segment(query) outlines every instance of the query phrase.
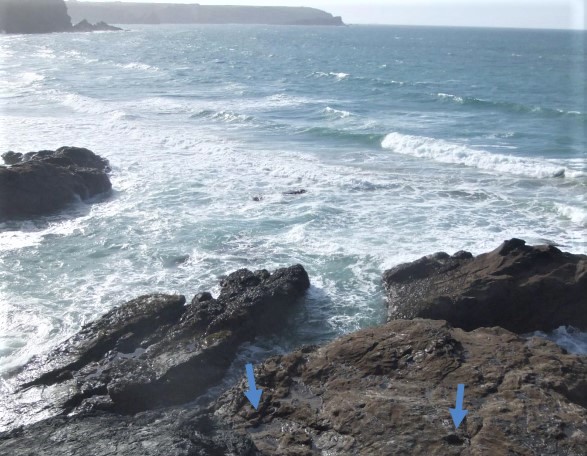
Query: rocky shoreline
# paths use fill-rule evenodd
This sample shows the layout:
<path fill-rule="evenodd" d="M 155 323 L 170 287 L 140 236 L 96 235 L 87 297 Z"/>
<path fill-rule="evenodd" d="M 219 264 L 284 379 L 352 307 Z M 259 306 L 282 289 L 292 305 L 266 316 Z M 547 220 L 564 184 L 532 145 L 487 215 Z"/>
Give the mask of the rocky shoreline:
<path fill-rule="evenodd" d="M 587 256 L 564 253 L 552 246 L 530 246 L 515 238 L 478 257 L 462 251 L 452 256 L 441 252 L 386 271 L 382 279 L 389 294 L 389 322 L 359 331 L 320 346 L 303 347 L 291 353 L 267 359 L 255 367 L 256 384 L 264 391 L 257 409 L 247 401 L 243 365 L 243 379 L 204 406 L 194 404 L 210 387 L 219 384 L 240 345 L 265 332 L 279 332 L 282 313 L 301 304 L 311 280 L 300 264 L 272 272 L 239 270 L 224 279 L 217 299 L 207 292 L 198 293 L 188 305 L 184 296 L 153 295 L 140 297 L 111 311 L 50 352 L 34 359 L 11 378 L 16 390 L 0 399 L 5 412 L 1 416 L 0 453 L 14 455 L 164 455 L 364 455 L 397 454 L 465 455 L 503 454 L 580 455 L 587 454 L 587 357 L 570 353 L 546 339 L 524 335 L 531 330 L 547 331 L 560 324 L 586 328 Z M 457 429 L 450 416 L 458 384 L 466 385 L 464 405 L 469 414 Z"/>

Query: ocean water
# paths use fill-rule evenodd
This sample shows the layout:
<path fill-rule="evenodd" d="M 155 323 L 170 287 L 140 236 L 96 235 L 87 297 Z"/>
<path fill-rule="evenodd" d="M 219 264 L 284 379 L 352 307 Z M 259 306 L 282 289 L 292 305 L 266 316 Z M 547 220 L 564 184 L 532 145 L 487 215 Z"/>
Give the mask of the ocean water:
<path fill-rule="evenodd" d="M 207 288 L 217 294 L 219 277 L 239 268 L 274 268 L 300 262 L 308 269 L 313 284 L 307 300 L 288 317 L 293 323 L 287 332 L 249 344 L 242 351 L 242 357 L 260 357 L 304 343 L 317 343 L 359 328 L 379 323 L 385 319 L 385 299 L 379 278 L 386 268 L 437 251 L 482 253 L 515 236 L 533 243 L 551 242 L 574 254 L 587 252 L 586 32 L 396 27 L 133 26 L 127 32 L 0 37 L 0 150 L 30 151 L 70 145 L 86 147 L 111 160 L 114 194 L 91 205 L 77 204 L 59 215 L 0 225 L 0 375 L 76 332 L 80 326 L 128 299 L 153 291 L 192 295 Z M 587 349 L 583 333 L 579 343 L 566 343 L 576 351 Z M 578 332 L 559 330 L 566 341 Z M 307 192 L 296 196 L 283 193 L 302 189 Z"/>

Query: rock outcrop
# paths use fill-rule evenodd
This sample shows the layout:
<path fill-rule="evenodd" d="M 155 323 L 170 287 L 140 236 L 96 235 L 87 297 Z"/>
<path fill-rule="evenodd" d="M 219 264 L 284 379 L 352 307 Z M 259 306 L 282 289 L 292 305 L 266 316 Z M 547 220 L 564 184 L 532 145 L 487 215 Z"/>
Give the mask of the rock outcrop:
<path fill-rule="evenodd" d="M 453 328 L 443 321 L 419 320 L 409 321 L 397 320 L 375 328 L 366 329 L 341 338 L 320 348 L 308 348 L 268 360 L 256 369 L 257 384 L 265 391 L 257 412 L 243 399 L 244 381 L 220 397 L 209 410 L 210 414 L 228 424 L 243 436 L 247 435 L 264 455 L 437 455 L 587 455 L 587 362 L 585 357 L 566 354 L 552 342 L 537 338 L 528 340 L 500 328 L 484 328 L 469 332 Z M 464 408 L 468 410 L 467 418 L 456 431 L 448 408 L 454 407 L 458 383 L 466 385 Z"/>
<path fill-rule="evenodd" d="M 106 31 L 122 31 L 122 29 L 108 24 L 102 21 L 95 24 L 91 24 L 91 23 L 84 19 L 72 27 L 71 32 L 85 32 Z"/>
<path fill-rule="evenodd" d="M 28 422 L 44 417 L 74 412 L 104 410 L 121 414 L 128 414 L 191 401 L 197 398 L 223 377 L 239 346 L 267 330 L 275 331 L 288 308 L 301 297 L 309 286 L 309 279 L 304 268 L 299 265 L 269 273 L 265 270 L 252 272 L 245 269 L 232 273 L 223 281 L 220 295 L 216 300 L 208 292 L 197 294 L 187 307 L 183 296 L 163 295 L 143 296 L 111 311 L 98 320 L 84 327 L 80 332 L 48 354 L 31 361 L 18 376 L 17 382 L 21 387 L 4 406 L 5 413 L 0 418 L 0 427 L 15 427 L 25 415 Z"/>
<path fill-rule="evenodd" d="M 54 151 L 47 150 L 25 154 L 10 152 L 1 155 L 9 167 L 0 167 L 0 221 L 18 218 L 25 218 L 51 214 L 64 208 L 69 204 L 79 199 L 83 201 L 101 194 L 108 193 L 112 187 L 108 174 L 110 170 L 108 162 L 87 149 L 72 147 L 63 147 Z"/>
<path fill-rule="evenodd" d="M 153 3 L 104 2 L 85 2 L 68 1 L 68 11 L 74 21 L 79 21 L 85 18 L 92 22 L 101 21 L 117 24 L 185 24 L 189 23 L 200 24 L 258 24 L 281 25 L 344 25 L 340 17 L 335 17 L 330 14 L 315 8 L 303 7 L 286 7 L 270 6 L 266 7 L 252 6 L 221 6 L 189 4 Z"/>
<path fill-rule="evenodd" d="M 587 331 L 587 256 L 564 253 L 551 245 L 529 246 L 519 239 L 513 239 L 505 242 L 495 250 L 475 257 L 467 252 L 459 252 L 452 256 L 445 253 L 439 253 L 422 258 L 414 262 L 397 266 L 384 273 L 383 281 L 388 294 L 389 305 L 388 310 L 389 319 L 402 319 L 425 318 L 446 320 L 454 326 L 469 330 L 481 327 L 499 326 L 520 334 L 536 331 L 550 331 L 562 325 L 571 325 Z"/>
<path fill-rule="evenodd" d="M 132 416 L 96 411 L 75 416 L 56 417 L 0 436 L 0 452 L 17 456 L 33 454 L 62 455 L 90 454 L 97 456 L 107 456 L 116 448 L 117 455 L 263 455 L 272 456 L 425 454 L 436 455 L 558 455 L 581 456 L 587 453 L 587 365 L 585 357 L 567 354 L 554 343 L 538 338 L 528 340 L 500 328 L 484 328 L 469 332 L 453 328 L 443 321 L 417 320 L 397 320 L 376 328 L 366 329 L 336 340 L 320 348 L 307 347 L 287 355 L 271 358 L 256 368 L 257 383 L 263 394 L 258 410 L 253 409 L 242 393 L 248 388 L 244 380 L 203 410 L 191 405 L 144 412 Z M 456 431 L 449 410 L 454 404 L 458 383 L 466 385 L 464 407 L 469 412 L 465 420 Z"/>

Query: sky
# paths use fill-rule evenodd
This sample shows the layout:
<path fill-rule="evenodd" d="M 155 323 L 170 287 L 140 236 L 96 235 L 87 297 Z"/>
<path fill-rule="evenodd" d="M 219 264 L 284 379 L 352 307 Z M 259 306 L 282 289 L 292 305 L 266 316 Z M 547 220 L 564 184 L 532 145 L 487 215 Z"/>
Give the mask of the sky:
<path fill-rule="evenodd" d="M 124 0 L 148 3 L 199 3 L 203 5 L 226 5 L 309 6 L 325 10 L 336 16 L 341 16 L 346 24 L 381 24 L 498 27 L 586 29 L 587 19 L 587 0 L 362 0 L 212 0 Z M 91 0 L 95 1 L 114 1 L 112 0 Z"/>

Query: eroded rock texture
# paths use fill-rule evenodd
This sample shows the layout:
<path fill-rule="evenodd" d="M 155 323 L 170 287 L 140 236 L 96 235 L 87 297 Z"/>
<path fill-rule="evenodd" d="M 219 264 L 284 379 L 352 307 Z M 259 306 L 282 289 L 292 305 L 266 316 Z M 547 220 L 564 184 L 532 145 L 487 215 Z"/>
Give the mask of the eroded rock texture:
<path fill-rule="evenodd" d="M 445 253 L 439 253 L 422 258 L 414 262 L 397 266 L 385 272 L 383 278 L 389 301 L 388 313 L 389 319 L 405 319 L 420 318 L 443 319 L 458 327 L 469 330 L 481 327 L 499 326 L 518 333 L 526 333 L 534 331 L 550 331 L 562 325 L 572 325 L 587 331 L 587 256 L 565 253 L 550 245 L 528 246 L 520 239 L 513 239 L 505 242 L 494 251 L 474 257 L 469 252 L 459 252 L 452 256 Z"/>
<path fill-rule="evenodd" d="M 224 394 L 211 409 L 210 414 L 228 423 L 242 435 L 248 435 L 260 452 L 266 455 L 437 455 L 587 455 L 587 364 L 584 357 L 566 354 L 552 342 L 537 338 L 527 340 L 500 328 L 484 328 L 469 332 L 453 328 L 443 321 L 419 320 L 397 320 L 376 328 L 366 329 L 341 338 L 320 348 L 309 348 L 269 360 L 257 368 L 258 386 L 265 391 L 257 412 L 243 398 L 244 382 Z M 470 413 L 456 432 L 448 409 L 455 406 L 456 389 L 459 382 L 466 385 L 464 406 Z"/>

